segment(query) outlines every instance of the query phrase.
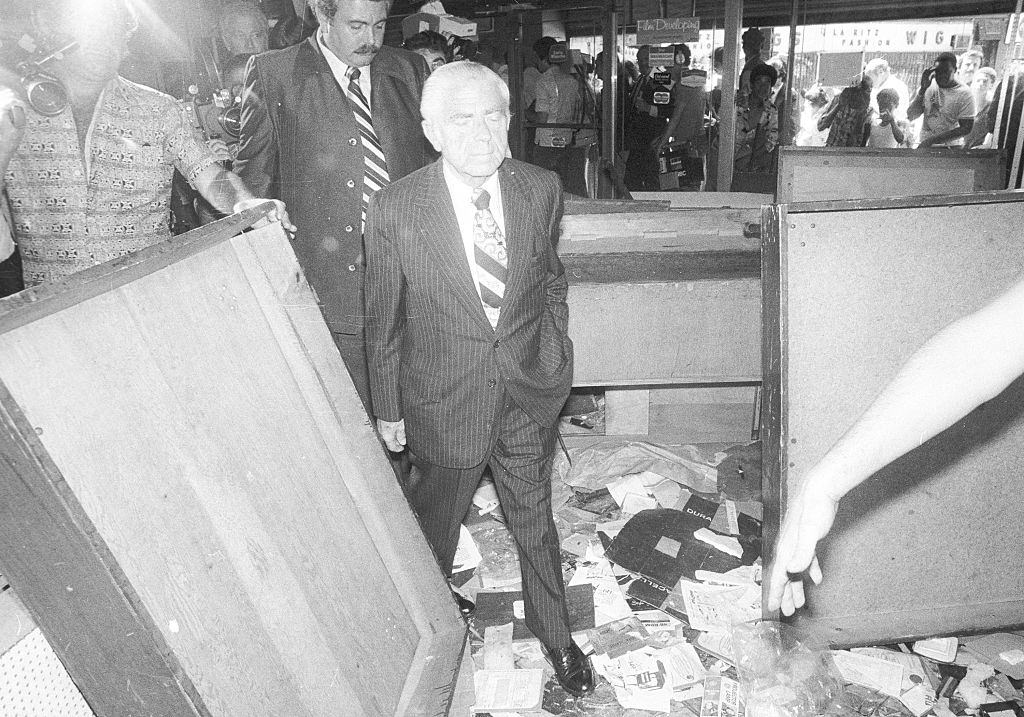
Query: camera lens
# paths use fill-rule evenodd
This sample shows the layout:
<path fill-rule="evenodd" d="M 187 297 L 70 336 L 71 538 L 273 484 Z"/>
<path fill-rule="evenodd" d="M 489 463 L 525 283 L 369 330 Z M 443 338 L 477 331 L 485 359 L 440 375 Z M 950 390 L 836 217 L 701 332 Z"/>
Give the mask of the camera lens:
<path fill-rule="evenodd" d="M 241 120 L 240 119 L 240 110 L 237 105 L 222 110 L 217 119 L 226 133 L 231 137 L 237 139 L 240 135 Z"/>
<path fill-rule="evenodd" d="M 45 116 L 55 116 L 61 114 L 68 105 L 68 98 L 65 89 L 58 81 L 43 76 L 23 77 L 22 82 L 29 105 L 38 113 Z"/>

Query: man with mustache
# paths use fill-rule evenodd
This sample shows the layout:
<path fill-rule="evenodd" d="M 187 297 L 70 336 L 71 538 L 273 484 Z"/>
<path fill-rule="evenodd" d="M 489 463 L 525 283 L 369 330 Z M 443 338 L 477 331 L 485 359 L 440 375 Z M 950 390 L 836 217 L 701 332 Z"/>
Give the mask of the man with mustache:
<path fill-rule="evenodd" d="M 362 401 L 369 404 L 368 379 L 363 336 L 363 273 L 362 231 L 368 197 L 379 188 L 425 165 L 432 156 L 420 126 L 418 112 L 421 90 L 429 71 L 421 55 L 381 45 L 391 0 L 316 0 L 313 5 L 321 27 L 316 34 L 296 46 L 255 56 L 248 65 L 242 103 L 239 153 L 233 167 L 255 194 L 285 200 L 298 231 L 292 246 L 313 289 Z"/>

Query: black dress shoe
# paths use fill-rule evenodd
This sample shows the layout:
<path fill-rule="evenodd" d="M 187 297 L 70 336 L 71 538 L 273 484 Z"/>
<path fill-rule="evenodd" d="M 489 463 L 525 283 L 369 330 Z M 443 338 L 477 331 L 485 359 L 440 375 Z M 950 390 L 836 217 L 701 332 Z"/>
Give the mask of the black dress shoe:
<path fill-rule="evenodd" d="M 594 682 L 592 670 L 588 658 L 584 656 L 574 641 L 570 646 L 561 648 L 552 648 L 545 646 L 545 650 L 554 667 L 556 676 L 559 683 L 568 693 L 576 697 L 581 697 L 593 693 L 594 689 Z"/>
<path fill-rule="evenodd" d="M 455 599 L 460 612 L 464 617 L 468 618 L 472 616 L 475 611 L 475 603 L 470 600 L 458 592 L 453 590 L 452 593 Z"/>

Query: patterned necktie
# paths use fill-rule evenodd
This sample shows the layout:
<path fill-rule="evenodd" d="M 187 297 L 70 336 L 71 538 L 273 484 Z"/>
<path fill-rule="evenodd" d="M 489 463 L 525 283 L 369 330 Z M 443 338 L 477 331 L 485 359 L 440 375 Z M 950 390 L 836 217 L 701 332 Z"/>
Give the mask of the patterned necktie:
<path fill-rule="evenodd" d="M 364 152 L 364 172 L 361 214 L 363 230 L 365 230 L 366 213 L 370 196 L 376 191 L 387 185 L 390 181 L 382 148 L 373 128 L 369 104 L 359 84 L 360 70 L 355 67 L 349 67 L 345 74 L 349 80 L 347 94 L 350 100 L 360 133 Z"/>
<path fill-rule="evenodd" d="M 489 208 L 490 194 L 482 189 L 475 189 L 471 198 L 477 210 L 474 217 L 473 233 L 474 237 L 474 256 L 478 271 L 479 288 L 483 307 L 492 327 L 496 326 L 500 313 L 505 287 L 507 268 L 507 256 L 503 234 Z"/>

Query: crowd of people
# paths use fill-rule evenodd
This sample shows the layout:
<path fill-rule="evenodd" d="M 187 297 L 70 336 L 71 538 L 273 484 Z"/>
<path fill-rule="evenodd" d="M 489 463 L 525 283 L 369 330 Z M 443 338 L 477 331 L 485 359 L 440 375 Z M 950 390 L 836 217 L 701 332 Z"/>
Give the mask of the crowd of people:
<path fill-rule="evenodd" d="M 993 133 L 998 105 L 997 71 L 985 65 L 981 50 L 939 53 L 912 90 L 883 57 L 874 57 L 846 87 L 825 86 L 817 82 L 809 87 L 787 89 L 787 60 L 777 55 L 764 59 L 765 34 L 758 28 L 748 28 L 742 35 L 743 61 L 734 87 L 736 102 L 734 173 L 775 173 L 779 145 L 811 146 L 898 148 L 930 147 L 987 148 L 1002 146 Z M 660 176 L 665 167 L 657 155 L 670 145 L 706 151 L 710 163 L 715 160 L 720 141 L 718 134 L 722 91 L 727 84 L 722 77 L 722 48 L 717 49 L 710 59 L 712 73 L 703 94 L 687 91 L 686 75 L 692 76 L 689 48 L 674 46 L 675 64 L 651 67 L 649 46 L 639 47 L 634 70 L 629 68 L 625 123 L 626 185 L 632 191 L 650 191 L 666 188 Z M 682 115 L 692 118 L 680 127 L 669 119 Z M 708 176 L 704 189 L 714 189 L 713 176 Z M 679 102 L 688 105 L 679 111 Z"/>

